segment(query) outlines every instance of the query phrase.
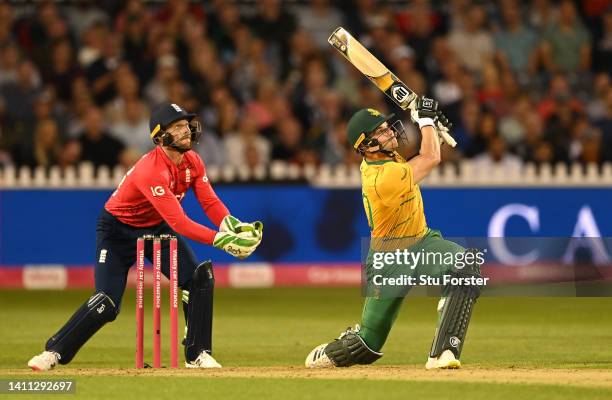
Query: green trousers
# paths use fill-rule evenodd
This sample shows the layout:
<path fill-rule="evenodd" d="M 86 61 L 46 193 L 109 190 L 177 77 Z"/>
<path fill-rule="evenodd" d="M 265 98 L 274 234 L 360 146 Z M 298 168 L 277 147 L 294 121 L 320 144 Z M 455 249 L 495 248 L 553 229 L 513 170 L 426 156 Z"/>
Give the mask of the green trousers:
<path fill-rule="evenodd" d="M 402 304 L 411 287 L 410 285 L 388 288 L 378 289 L 366 286 L 366 296 L 362 315 L 360 335 L 372 350 L 377 351 L 381 350 L 396 319 Z M 424 277 L 438 278 L 451 271 L 452 265 L 444 262 L 437 262 L 441 257 L 436 260 L 435 256 L 430 257 L 427 262 L 421 262 L 413 264 L 412 268 L 402 265 L 387 265 L 378 269 L 373 268 L 373 254 L 375 250 L 371 250 L 366 263 L 366 278 L 369 283 L 375 274 L 387 278 L 397 278 L 403 276 L 411 276 L 415 278 Z M 453 242 L 444 239 L 439 231 L 430 229 L 427 234 L 417 241 L 413 240 L 408 246 L 410 253 L 433 254 L 442 254 L 446 255 L 466 252 L 463 247 Z M 384 251 L 393 252 L 398 244 L 408 243 L 399 241 L 387 245 Z"/>

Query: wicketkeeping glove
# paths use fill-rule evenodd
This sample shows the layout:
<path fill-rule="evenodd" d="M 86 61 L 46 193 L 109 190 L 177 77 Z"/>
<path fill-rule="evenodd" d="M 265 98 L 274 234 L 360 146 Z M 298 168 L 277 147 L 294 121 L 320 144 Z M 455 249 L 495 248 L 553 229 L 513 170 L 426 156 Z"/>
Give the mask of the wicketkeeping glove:
<path fill-rule="evenodd" d="M 452 147 L 456 147 L 456 142 L 449 133 L 449 130 L 452 125 L 444 114 L 438 108 L 438 102 L 433 99 L 424 97 L 420 97 L 410 105 L 411 115 L 411 120 L 421 128 L 428 125 L 434 127 L 437 131 L 442 143 L 445 142 Z"/>
<path fill-rule="evenodd" d="M 240 259 L 244 259 L 254 252 L 261 241 L 261 234 L 252 232 L 243 232 L 239 233 L 229 232 L 218 232 L 215 236 L 213 243 L 213 246 L 226 252 L 231 255 Z"/>
<path fill-rule="evenodd" d="M 235 233 L 248 232 L 253 232 L 256 236 L 257 234 L 261 237 L 263 229 L 263 225 L 260 221 L 256 221 L 251 223 L 242 222 L 237 218 L 228 214 L 222 221 L 218 229 L 222 232 L 231 232 Z"/>

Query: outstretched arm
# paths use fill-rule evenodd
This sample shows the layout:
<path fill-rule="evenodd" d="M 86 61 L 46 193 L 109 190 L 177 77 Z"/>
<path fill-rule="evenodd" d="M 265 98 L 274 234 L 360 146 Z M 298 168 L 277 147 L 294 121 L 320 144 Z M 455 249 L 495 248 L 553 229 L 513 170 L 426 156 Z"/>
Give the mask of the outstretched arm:
<path fill-rule="evenodd" d="M 412 120 L 419 125 L 422 137 L 420 150 L 418 155 L 407 162 L 412 167 L 414 183 L 418 183 L 426 177 L 434 167 L 435 167 L 441 162 L 439 134 L 436 130 L 435 125 L 438 118 L 441 114 L 437 109 L 438 104 L 436 100 L 421 97 L 417 100 L 417 104 L 411 113 Z"/>

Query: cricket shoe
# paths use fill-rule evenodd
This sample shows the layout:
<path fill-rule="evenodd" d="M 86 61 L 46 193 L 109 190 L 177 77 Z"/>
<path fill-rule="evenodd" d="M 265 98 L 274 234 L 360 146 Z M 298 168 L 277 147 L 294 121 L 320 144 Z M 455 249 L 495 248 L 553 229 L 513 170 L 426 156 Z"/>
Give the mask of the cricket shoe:
<path fill-rule="evenodd" d="M 58 353 L 50 351 L 45 351 L 31 358 L 28 363 L 28 367 L 35 371 L 48 371 L 54 368 L 58 364 L 60 357 Z"/>
<path fill-rule="evenodd" d="M 429 357 L 425 367 L 427 370 L 440 369 L 458 369 L 461 367 L 461 363 L 450 350 L 445 350 L 439 357 L 435 358 Z"/>
<path fill-rule="evenodd" d="M 192 369 L 201 368 L 205 369 L 210 368 L 222 368 L 222 366 L 209 354 L 205 351 L 201 351 L 203 352 L 198 356 L 196 360 L 189 362 L 185 361 L 185 367 Z"/>
<path fill-rule="evenodd" d="M 308 355 L 305 361 L 305 366 L 309 368 L 319 368 L 334 367 L 334 365 L 327 355 L 325 353 L 325 349 L 329 343 L 324 343 L 314 348 Z"/>
<path fill-rule="evenodd" d="M 325 353 L 325 350 L 329 343 L 325 343 L 318 346 L 313 349 L 308 355 L 305 361 L 305 366 L 309 368 L 317 368 L 336 367 L 333 363 Z M 354 329 L 350 327 L 345 331 L 341 333 L 338 339 L 340 339 L 345 335 L 349 333 L 358 333 L 361 325 L 357 324 Z"/>

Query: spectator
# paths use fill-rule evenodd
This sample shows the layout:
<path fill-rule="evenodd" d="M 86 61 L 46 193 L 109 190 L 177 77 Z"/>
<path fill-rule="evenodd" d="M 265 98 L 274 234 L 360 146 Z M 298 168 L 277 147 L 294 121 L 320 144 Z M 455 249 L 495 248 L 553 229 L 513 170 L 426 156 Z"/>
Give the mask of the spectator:
<path fill-rule="evenodd" d="M 424 76 L 416 67 L 415 53 L 413 49 L 403 44 L 403 40 L 399 36 L 396 36 L 399 44 L 390 50 L 389 58 L 395 74 L 409 87 L 413 89 L 417 93 L 428 93 L 429 91 Z"/>
<path fill-rule="evenodd" d="M 19 54 L 19 50 L 17 46 L 13 43 L 8 43 L 0 47 L 0 86 L 4 85 L 8 83 L 15 83 L 17 79 L 17 69 L 20 61 Z"/>
<path fill-rule="evenodd" d="M 166 34 L 173 37 L 177 37 L 182 25 L 186 19 L 190 17 L 196 19 L 196 23 L 203 23 L 205 15 L 201 4 L 193 3 L 187 0 L 168 0 L 157 12 L 154 22 L 162 26 Z"/>
<path fill-rule="evenodd" d="M 596 126 L 601 130 L 602 134 L 602 142 L 601 144 L 603 152 L 603 156 L 604 160 L 608 161 L 612 161 L 612 87 L 609 87 L 606 94 L 605 98 L 606 104 L 606 113 L 604 117 L 600 119 L 596 122 Z"/>
<path fill-rule="evenodd" d="M 610 131 L 610 33 L 612 29 L 612 12 L 597 0 L 581 6 L 589 24 L 582 24 L 572 1 L 553 2 L 549 0 L 485 2 L 455 0 L 447 3 L 417 0 L 402 8 L 368 0 L 334 2 L 323 0 L 289 6 L 277 0 L 266 0 L 252 4 L 214 0 L 207 7 L 184 0 L 168 0 L 159 7 L 141 0 L 129 0 L 124 3 L 63 5 L 48 1 L 29 6 L 0 2 L 0 149 L 18 152 L 0 161 L 4 165 L 12 158 L 21 163 L 23 151 L 33 154 L 36 126 L 43 121 L 54 120 L 61 149 L 56 159 L 64 167 L 92 157 L 91 147 L 74 140 L 92 125 L 89 110 L 98 105 L 103 107 L 110 134 L 122 137 L 128 146 L 115 161 L 127 165 L 149 146 L 148 136 L 135 133 L 147 131 L 145 120 L 151 106 L 168 99 L 200 113 L 206 131 L 196 149 L 212 165 L 222 165 L 226 158 L 223 143 L 240 131 L 242 118 L 254 119 L 272 148 L 268 157 L 254 141 L 240 141 L 243 165 L 256 166 L 278 157 L 296 163 L 357 162 L 339 135 L 346 120 L 346 108 L 374 107 L 386 113 L 393 112 L 391 102 L 356 69 L 332 51 L 326 43 L 329 30 L 342 19 L 354 35 L 418 93 L 432 93 L 454 125 L 452 131 L 458 142 L 457 152 L 442 154 L 446 162 L 460 156 L 490 158 L 503 147 L 492 138 L 501 137 L 505 151 L 517 152 L 523 160 L 539 163 L 575 160 L 581 162 L 612 160 L 612 135 Z M 44 86 L 37 72 L 43 73 Z"/>
<path fill-rule="evenodd" d="M 586 107 L 586 111 L 592 120 L 596 121 L 602 118 L 606 115 L 606 98 L 608 91 L 612 86 L 610 80 L 610 76 L 608 72 L 600 72 L 595 77 L 593 81 L 593 95 Z"/>
<path fill-rule="evenodd" d="M 200 137 L 199 142 L 194 148 L 196 152 L 198 152 L 205 161 L 207 166 L 223 166 L 228 164 L 228 158 L 225 147 L 215 132 L 208 129 L 204 126 L 204 131 Z"/>
<path fill-rule="evenodd" d="M 63 170 L 69 167 L 74 167 L 80 162 L 82 153 L 82 149 L 81 144 L 79 140 L 75 138 L 71 138 L 66 141 L 62 147 L 59 157 L 58 164 L 62 170 Z"/>
<path fill-rule="evenodd" d="M 34 115 L 34 120 L 38 122 L 49 119 L 53 120 L 57 125 L 59 133 L 59 138 L 63 140 L 64 139 L 67 125 L 67 117 L 62 107 L 57 104 L 53 91 L 49 89 L 45 89 L 39 94 L 34 103 L 34 107 L 33 111 Z"/>
<path fill-rule="evenodd" d="M 515 1 L 502 3 L 502 11 L 504 22 L 504 28 L 495 35 L 496 54 L 497 58 L 503 69 L 517 74 L 525 81 L 536 72 L 538 56 L 538 38 L 534 32 L 523 24 L 519 7 Z"/>
<path fill-rule="evenodd" d="M 421 73 L 425 73 L 427 69 L 426 64 L 428 54 L 431 50 L 433 42 L 435 39 L 436 31 L 440 26 L 442 21 L 440 15 L 433 10 L 431 4 L 427 1 L 415 1 L 403 12 L 396 14 L 396 22 L 400 30 L 407 39 L 407 44 L 415 51 L 415 66 Z"/>
<path fill-rule="evenodd" d="M 81 37 L 82 44 L 77 54 L 78 61 L 82 68 L 87 68 L 94 62 L 101 57 L 104 51 L 106 37 L 108 33 L 108 30 L 105 24 L 100 21 L 90 25 L 82 32 Z"/>
<path fill-rule="evenodd" d="M 563 0 L 560 6 L 560 14 L 558 23 L 554 24 L 545 32 L 542 47 L 542 53 L 544 65 L 550 73 L 562 72 L 563 73 L 579 73 L 588 70 L 591 65 L 591 51 L 590 36 L 588 32 L 584 27 L 577 16 L 574 3 L 570 0 Z"/>
<path fill-rule="evenodd" d="M 104 109 L 105 119 L 111 123 L 115 123 L 122 119 L 126 103 L 133 100 L 140 101 L 140 85 L 138 77 L 133 73 L 127 63 L 123 63 L 118 68 L 114 76 L 114 82 L 113 82 L 117 96 L 108 103 Z M 149 113 L 149 109 L 143 101 L 143 113 L 147 114 Z"/>
<path fill-rule="evenodd" d="M 82 75 L 82 71 L 76 63 L 73 57 L 73 50 L 69 40 L 62 40 L 54 44 L 52 51 L 52 64 L 49 70 L 44 71 L 44 79 L 45 83 L 52 86 L 55 90 L 57 99 L 67 105 L 71 100 L 71 90 L 72 84 L 78 77 Z"/>
<path fill-rule="evenodd" d="M 257 96 L 255 100 L 247 103 L 245 106 L 246 115 L 253 118 L 257 125 L 257 129 L 267 136 L 270 136 L 270 131 L 277 120 L 274 114 L 274 100 L 278 93 L 279 89 L 277 83 L 270 79 L 261 79 L 257 91 Z"/>
<path fill-rule="evenodd" d="M 116 34 L 108 33 L 105 38 L 103 50 L 97 59 L 87 66 L 85 73 L 89 84 L 92 89 L 92 94 L 96 102 L 99 106 L 103 106 L 115 97 L 116 93 L 114 84 L 115 72 L 119 66 L 121 61 L 121 37 Z"/>
<path fill-rule="evenodd" d="M 296 22 L 293 14 L 282 9 L 280 0 L 264 0 L 257 2 L 258 12 L 247 22 L 253 32 L 267 43 L 270 57 L 278 62 L 281 66 L 281 71 L 286 71 L 288 67 L 289 45 L 289 40 L 296 28 Z"/>
<path fill-rule="evenodd" d="M 72 138 L 78 136 L 84 129 L 84 121 L 88 111 L 94 104 L 86 79 L 84 77 L 80 77 L 74 81 L 72 87 L 72 96 L 73 100 L 69 109 L 67 117 L 68 119 L 67 136 Z"/>
<path fill-rule="evenodd" d="M 525 122 L 534 105 L 527 95 L 523 95 L 513 103 L 513 108 L 509 114 L 500 119 L 499 124 L 499 131 L 500 135 L 505 141 L 511 149 L 516 149 L 523 140 L 525 135 Z"/>
<path fill-rule="evenodd" d="M 0 3 L 0 46 L 5 46 L 13 41 L 13 31 L 12 33 L 14 19 L 13 10 L 9 2 Z"/>
<path fill-rule="evenodd" d="M 233 90 L 237 95 L 241 102 L 248 102 L 254 100 L 260 80 L 264 77 L 268 77 L 267 81 L 273 79 L 270 67 L 265 56 L 265 43 L 260 39 L 254 36 L 245 25 L 236 30 L 234 37 L 236 53 L 232 63 L 232 75 L 230 83 Z M 202 70 L 207 70 L 208 64 L 202 63 Z"/>
<path fill-rule="evenodd" d="M 492 167 L 497 166 L 501 167 L 505 171 L 515 171 L 520 170 L 521 164 L 520 159 L 507 151 L 507 145 L 501 136 L 493 136 L 488 139 L 486 147 L 486 152 L 474 158 L 474 163 L 477 170 L 490 170 Z"/>
<path fill-rule="evenodd" d="M 486 13 L 482 5 L 471 5 L 464 17 L 464 27 L 455 29 L 451 31 L 448 39 L 450 47 L 455 53 L 463 66 L 473 72 L 480 72 L 486 64 L 492 60 L 494 55 L 494 44 L 491 33 L 485 29 Z"/>
<path fill-rule="evenodd" d="M 22 143 L 13 153 L 15 156 L 14 161 L 16 165 L 20 166 L 25 165 L 33 168 L 37 166 L 49 167 L 57 164 L 59 158 L 61 147 L 57 124 L 52 119 L 47 119 L 38 122 L 35 129 L 34 138 L 32 143 Z"/>
<path fill-rule="evenodd" d="M 455 62 L 460 64 L 456 56 L 453 51 L 449 46 L 447 38 L 443 36 L 440 36 L 433 39 L 431 49 L 430 47 L 429 52 L 424 60 L 426 70 L 425 72 L 429 81 L 437 81 L 442 78 L 444 69 L 447 62 Z"/>
<path fill-rule="evenodd" d="M 497 68 L 494 63 L 488 63 L 483 66 L 482 80 L 482 84 L 478 92 L 478 97 L 479 101 L 483 107 L 493 112 L 498 117 L 504 113 L 506 105 L 504 103 L 505 97 Z"/>
<path fill-rule="evenodd" d="M 309 32 L 312 36 L 315 44 L 319 49 L 325 49 L 329 46 L 327 39 L 332 31 L 339 26 L 343 25 L 342 15 L 335 9 L 331 6 L 329 0 L 313 0 L 306 6 L 300 7 L 296 13 L 299 27 L 304 30 Z"/>
<path fill-rule="evenodd" d="M 492 139 L 498 136 L 497 127 L 497 121 L 495 115 L 490 112 L 486 112 L 478 119 L 475 134 L 468 143 L 465 150 L 465 155 L 468 157 L 474 157 L 483 153 L 487 150 Z M 505 141 L 504 143 L 504 152 L 505 150 Z"/>
<path fill-rule="evenodd" d="M 270 157 L 270 143 L 259 132 L 257 126 L 257 120 L 252 116 L 246 116 L 241 120 L 238 131 L 225 136 L 223 142 L 227 155 L 229 164 L 240 168 L 246 166 L 250 161 L 251 165 L 255 160 L 257 164 L 268 164 Z"/>
<path fill-rule="evenodd" d="M 461 107 L 456 118 L 452 119 L 456 122 L 452 129 L 453 135 L 457 141 L 459 150 L 464 154 L 464 156 L 470 157 L 474 155 L 471 149 L 472 145 L 471 144 L 475 139 L 477 135 L 478 127 L 481 115 L 481 111 L 480 106 L 476 99 L 470 98 L 461 103 Z"/>
<path fill-rule="evenodd" d="M 293 119 L 287 119 L 278 122 L 277 127 L 278 134 L 277 139 L 273 146 L 272 153 L 272 158 L 276 160 L 281 160 L 294 163 L 299 163 L 301 160 L 301 152 L 304 148 L 301 146 L 302 138 L 302 130 L 297 120 Z"/>
<path fill-rule="evenodd" d="M 224 62 L 231 62 L 235 51 L 235 44 L 232 35 L 239 29 L 244 26 L 240 11 L 235 3 L 222 0 L 213 0 L 212 12 L 209 16 L 208 20 L 210 26 L 217 27 L 208 34 L 215 43 L 215 47 L 219 49 L 220 55 Z"/>
<path fill-rule="evenodd" d="M 150 138 L 149 120 L 149 116 L 146 112 L 146 107 L 140 99 L 136 98 L 128 98 L 124 104 L 124 112 L 122 117 L 114 123 L 110 125 L 109 130 L 112 136 L 125 144 L 129 148 L 141 155 L 146 153 L 153 148 L 153 144 Z"/>
<path fill-rule="evenodd" d="M 4 123 L 6 130 L 2 137 L 3 146 L 9 148 L 15 145 L 19 142 L 29 143 L 32 139 L 32 133 L 34 126 L 32 125 L 34 104 L 41 91 L 35 67 L 29 60 L 24 60 L 19 63 L 17 71 L 17 80 L 13 83 L 10 82 L 0 87 L 0 98 L 3 105 Z"/>
<path fill-rule="evenodd" d="M 546 31 L 558 21 L 559 17 L 558 9 L 554 8 L 551 3 L 551 0 L 533 0 L 529 12 L 528 18 L 529 24 L 541 33 Z"/>
<path fill-rule="evenodd" d="M 98 108 L 90 107 L 87 111 L 84 120 L 84 131 L 79 135 L 79 139 L 82 150 L 82 160 L 92 162 L 96 168 L 103 165 L 110 167 L 119 164 L 121 155 L 125 147 L 123 143 L 109 134 L 103 127 L 102 113 Z"/>
<path fill-rule="evenodd" d="M 568 152 L 569 160 L 572 161 L 579 161 L 583 163 L 600 163 L 602 159 L 601 144 L 601 131 L 592 126 L 587 118 L 582 117 L 575 120 L 574 124 L 571 131 L 571 135 Z"/>
<path fill-rule="evenodd" d="M 538 110 L 544 120 L 548 120 L 556 110 L 560 104 L 568 104 L 571 109 L 575 112 L 582 112 L 583 107 L 579 100 L 573 95 L 568 81 L 563 74 L 555 74 L 550 83 L 549 93 L 538 105 Z"/>
<path fill-rule="evenodd" d="M 157 60 L 157 68 L 155 76 L 145 88 L 144 93 L 150 108 L 153 108 L 157 105 L 168 101 L 169 97 L 169 92 L 170 86 L 175 80 L 179 78 L 178 60 L 175 56 L 167 54 Z"/>
<path fill-rule="evenodd" d="M 154 72 L 152 55 L 149 50 L 147 34 L 150 23 L 151 17 L 140 0 L 128 0 L 125 7 L 116 18 L 116 30 L 123 35 L 123 50 L 124 58 L 131 66 L 131 68 L 142 81 L 148 81 Z"/>
<path fill-rule="evenodd" d="M 595 71 L 598 71 L 610 73 L 612 70 L 612 6 L 611 5 L 602 17 L 602 24 L 603 32 L 600 38 L 595 42 L 594 49 L 594 67 Z"/>
<path fill-rule="evenodd" d="M 536 111 L 530 110 L 525 116 L 524 120 L 522 121 L 524 128 L 524 135 L 522 140 L 516 144 L 515 148 L 517 153 L 524 161 L 541 163 L 542 162 L 550 162 L 554 161 L 554 153 L 552 147 L 549 143 L 544 140 L 544 124 L 540 116 Z M 543 142 L 548 146 L 541 146 Z"/>

